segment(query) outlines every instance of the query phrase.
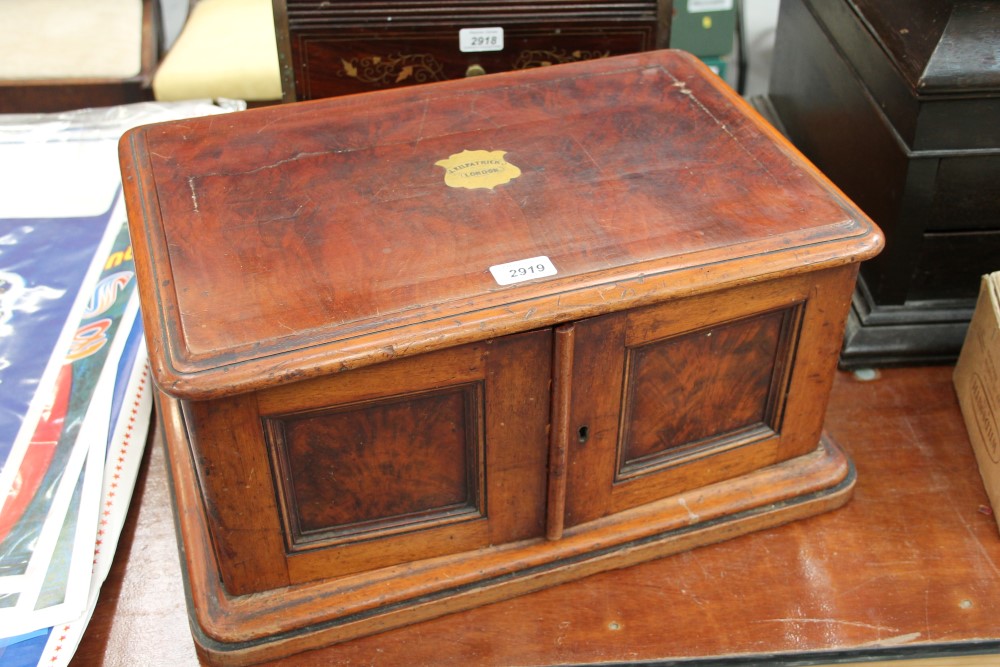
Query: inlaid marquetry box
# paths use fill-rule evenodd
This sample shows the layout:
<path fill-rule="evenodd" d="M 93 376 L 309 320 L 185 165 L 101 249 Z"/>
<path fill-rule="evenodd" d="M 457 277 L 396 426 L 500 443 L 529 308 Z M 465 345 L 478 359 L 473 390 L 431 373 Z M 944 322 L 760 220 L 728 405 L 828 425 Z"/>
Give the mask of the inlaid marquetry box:
<path fill-rule="evenodd" d="M 123 138 L 121 156 L 147 336 L 175 490 L 196 638 L 204 655 L 220 665 L 262 660 L 454 612 L 830 509 L 846 502 L 855 477 L 849 460 L 821 431 L 859 261 L 876 254 L 882 242 L 879 230 L 713 74 L 689 55 L 663 51 L 142 127 Z"/>
<path fill-rule="evenodd" d="M 533 3 L 487 0 L 339 0 L 333 3 L 310 0 L 273 0 L 273 5 L 284 102 L 299 101 L 456 79 L 471 76 L 547 66 L 645 51 L 670 45 L 673 0 L 631 0 L 627 2 L 608 2 L 604 0 L 554 0 Z"/>

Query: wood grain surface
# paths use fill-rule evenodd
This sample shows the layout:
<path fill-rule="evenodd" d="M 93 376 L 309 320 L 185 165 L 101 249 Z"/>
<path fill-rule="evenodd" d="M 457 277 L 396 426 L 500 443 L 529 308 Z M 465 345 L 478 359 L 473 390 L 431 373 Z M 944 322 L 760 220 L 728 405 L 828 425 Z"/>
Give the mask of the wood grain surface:
<path fill-rule="evenodd" d="M 146 126 L 127 133 L 120 146 L 123 180 L 154 377 L 167 394 L 182 399 L 203 399 L 266 388 L 480 340 L 739 285 L 853 264 L 880 251 L 882 234 L 781 136 L 697 59 L 678 50 L 653 52 L 254 110 L 243 113 Z M 500 285 L 490 268 L 536 257 L 547 257 L 557 271 L 547 279 Z M 507 174 L 496 186 L 449 186 L 447 176 L 483 172 Z"/>
<path fill-rule="evenodd" d="M 846 507 L 817 517 L 458 614 L 285 659 L 277 665 L 541 665 L 703 659 L 703 665 L 829 664 L 873 658 L 909 658 L 907 663 L 938 667 L 999 664 L 996 656 L 981 655 L 1000 651 L 1000 536 L 988 506 L 951 385 L 950 366 L 882 370 L 875 381 L 863 382 L 842 371 L 836 378 L 825 428 L 853 457 L 859 474 L 854 497 Z M 161 444 L 151 444 L 116 560 L 74 665 L 168 665 L 176 667 L 199 664 L 189 632 Z"/>

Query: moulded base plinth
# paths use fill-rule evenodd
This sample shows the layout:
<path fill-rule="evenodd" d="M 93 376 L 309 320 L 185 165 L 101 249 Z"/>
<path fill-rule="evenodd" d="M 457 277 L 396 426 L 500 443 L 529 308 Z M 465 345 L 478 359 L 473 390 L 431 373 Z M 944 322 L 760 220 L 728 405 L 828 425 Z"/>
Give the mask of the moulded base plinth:
<path fill-rule="evenodd" d="M 814 452 L 733 479 L 660 500 L 566 530 L 561 539 L 549 541 L 543 538 L 506 544 L 243 596 L 231 596 L 222 588 L 179 404 L 161 394 L 159 407 L 169 470 L 172 479 L 187 597 L 196 644 L 203 659 L 213 665 L 247 665 L 395 628 L 520 595 L 601 572 L 624 567 L 828 511 L 849 501 L 855 479 L 854 467 L 844 452 L 825 434 Z"/>

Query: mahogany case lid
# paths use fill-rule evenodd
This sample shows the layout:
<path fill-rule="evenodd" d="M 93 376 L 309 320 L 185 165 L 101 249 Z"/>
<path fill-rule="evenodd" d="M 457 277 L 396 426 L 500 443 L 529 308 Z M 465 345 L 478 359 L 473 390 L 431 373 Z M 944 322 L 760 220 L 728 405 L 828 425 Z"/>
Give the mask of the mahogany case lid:
<path fill-rule="evenodd" d="M 403 356 L 753 281 L 859 261 L 877 253 L 883 241 L 879 230 L 731 90 L 696 59 L 678 51 L 661 51 L 145 126 L 123 137 L 120 155 L 151 363 L 161 389 L 181 398 L 206 398 L 261 388 Z M 527 260 L 495 276 L 490 267 Z"/>

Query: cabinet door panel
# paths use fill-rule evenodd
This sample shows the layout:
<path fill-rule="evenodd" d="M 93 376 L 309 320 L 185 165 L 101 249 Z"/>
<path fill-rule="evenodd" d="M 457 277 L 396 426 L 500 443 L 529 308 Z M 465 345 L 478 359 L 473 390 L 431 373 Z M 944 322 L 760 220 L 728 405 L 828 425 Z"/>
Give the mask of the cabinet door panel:
<path fill-rule="evenodd" d="M 791 307 L 729 322 L 697 331 L 629 348 L 626 361 L 626 377 L 616 481 L 642 476 L 683 456 L 773 436 L 777 432 L 781 405 L 783 370 L 789 358 L 788 340 L 797 322 L 797 308 Z"/>
<path fill-rule="evenodd" d="M 852 278 L 850 271 L 835 270 L 811 277 L 801 277 L 729 290 L 577 322 L 570 426 L 580 435 L 573 442 L 569 457 L 565 525 L 570 527 L 662 498 L 730 478 L 812 451 L 817 446 L 829 383 L 817 381 L 823 372 L 832 376 L 847 304 L 843 282 Z"/>
<path fill-rule="evenodd" d="M 485 513 L 482 456 L 482 382 L 474 382 L 356 404 L 265 419 L 265 427 L 278 464 L 286 505 L 290 549 L 302 550 L 317 542 L 334 543 L 483 517 Z"/>
<path fill-rule="evenodd" d="M 292 581 L 347 573 L 480 548 L 541 535 L 544 529 L 545 459 L 547 454 L 548 390 L 552 332 L 547 329 L 392 363 L 367 383 L 362 372 L 322 379 L 315 398 L 338 396 L 342 384 L 347 391 L 376 391 L 381 396 L 359 403 L 321 408 L 316 424 L 296 424 L 301 418 L 311 419 L 309 410 L 278 415 L 295 439 L 271 442 L 277 480 L 306 480 L 298 484 L 285 482 L 281 495 L 290 552 L 289 565 Z M 331 492 L 329 478 L 342 473 L 348 479 Z"/>
<path fill-rule="evenodd" d="M 274 388 L 257 394 L 247 405 L 244 422 L 261 424 L 257 434 L 242 433 L 243 439 L 257 444 L 238 470 L 215 462 L 227 457 L 206 438 L 201 438 L 201 479 L 207 497 L 229 499 L 216 513 L 226 519 L 212 537 L 219 549 L 242 567 L 222 572 L 230 592 L 247 592 L 267 573 L 281 573 L 292 584 L 345 575 L 544 535 L 551 353 L 551 330 L 543 330 L 467 345 Z M 211 403 L 187 413 L 199 423 L 214 424 Z M 260 508 L 252 516 L 240 507 Z M 226 493 L 239 484 L 240 494 Z M 219 429 L 206 435 L 225 436 Z"/>

